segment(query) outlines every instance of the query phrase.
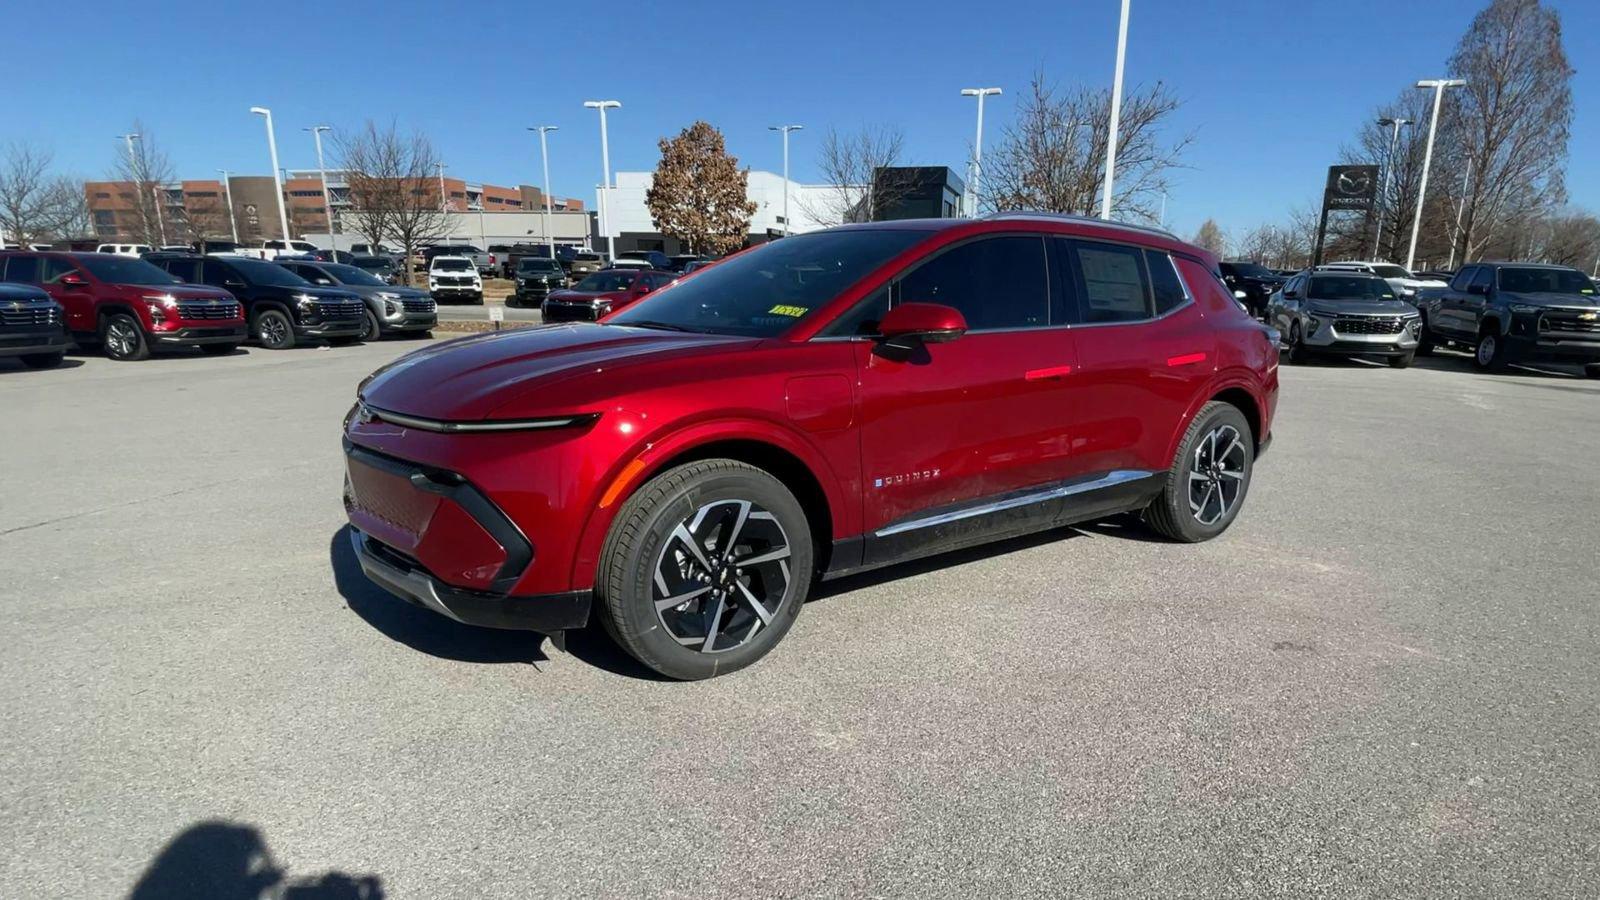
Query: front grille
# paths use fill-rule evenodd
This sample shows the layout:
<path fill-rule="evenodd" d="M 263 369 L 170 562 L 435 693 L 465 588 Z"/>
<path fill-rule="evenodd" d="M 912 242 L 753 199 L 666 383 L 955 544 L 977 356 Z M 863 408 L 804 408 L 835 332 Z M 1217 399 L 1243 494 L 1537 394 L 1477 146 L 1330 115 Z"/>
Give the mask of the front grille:
<path fill-rule="evenodd" d="M 227 319 L 233 319 L 239 317 L 239 305 L 233 301 L 205 300 L 207 301 L 179 301 L 177 308 L 179 318 L 186 320 Z"/>
<path fill-rule="evenodd" d="M 401 301 L 404 311 L 414 313 L 427 313 L 436 311 L 436 305 L 434 301 L 430 299 L 415 299 L 409 298 Z"/>
<path fill-rule="evenodd" d="M 472 278 L 464 276 L 436 276 L 435 280 L 439 286 L 470 286 L 472 283 Z"/>
<path fill-rule="evenodd" d="M 58 307 L 51 305 L 26 306 L 21 309 L 0 308 L 0 325 L 12 327 L 45 326 L 57 324 L 61 321 Z"/>
<path fill-rule="evenodd" d="M 1390 335 L 1400 333 L 1406 325 L 1403 318 L 1377 318 L 1340 317 L 1335 320 L 1334 327 L 1339 333 L 1349 335 Z"/>
<path fill-rule="evenodd" d="M 363 303 L 359 300 L 322 300 L 317 303 L 317 311 L 321 318 L 335 320 L 360 318 L 363 313 Z"/>
<path fill-rule="evenodd" d="M 1545 312 L 1540 319 L 1540 330 L 1568 333 L 1591 334 L 1600 333 L 1600 318 L 1596 318 L 1594 313 L 1560 312 Z"/>

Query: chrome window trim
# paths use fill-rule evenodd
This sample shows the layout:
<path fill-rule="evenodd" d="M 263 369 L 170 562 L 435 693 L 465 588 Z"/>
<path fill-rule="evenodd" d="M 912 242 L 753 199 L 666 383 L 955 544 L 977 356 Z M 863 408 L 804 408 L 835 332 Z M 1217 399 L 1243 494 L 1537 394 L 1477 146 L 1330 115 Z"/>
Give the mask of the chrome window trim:
<path fill-rule="evenodd" d="M 873 537 L 882 538 L 915 530 L 947 524 L 974 517 L 1067 497 L 1157 476 L 1161 472 L 1141 470 L 1114 470 L 1099 478 L 1091 481 L 1051 487 L 1023 495 L 886 526 L 875 531 Z"/>

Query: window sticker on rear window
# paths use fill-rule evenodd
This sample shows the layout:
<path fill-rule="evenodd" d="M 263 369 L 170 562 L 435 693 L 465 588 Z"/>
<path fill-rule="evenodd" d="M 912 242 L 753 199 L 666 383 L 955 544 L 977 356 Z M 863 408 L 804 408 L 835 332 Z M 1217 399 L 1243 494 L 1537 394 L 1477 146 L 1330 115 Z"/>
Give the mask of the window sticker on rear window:
<path fill-rule="evenodd" d="M 807 308 L 799 306 L 781 304 L 772 307 L 769 311 L 769 314 L 793 317 L 802 317 L 808 312 Z"/>

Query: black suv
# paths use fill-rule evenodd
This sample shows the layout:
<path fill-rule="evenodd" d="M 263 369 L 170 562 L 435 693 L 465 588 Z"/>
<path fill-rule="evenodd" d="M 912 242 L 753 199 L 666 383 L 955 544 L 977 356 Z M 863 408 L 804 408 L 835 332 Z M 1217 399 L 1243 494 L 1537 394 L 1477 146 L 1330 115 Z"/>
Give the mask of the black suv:
<path fill-rule="evenodd" d="M 344 289 L 317 287 L 277 263 L 243 258 L 155 253 L 149 261 L 185 282 L 210 285 L 228 290 L 243 303 L 251 334 L 267 349 L 289 349 L 301 338 L 321 338 L 335 344 L 359 342 L 366 328 L 364 301 L 357 295 Z"/>
<path fill-rule="evenodd" d="M 1595 283 L 1581 271 L 1569 267 L 1534 263 L 1494 262 L 1463 265 L 1446 288 L 1422 291 L 1416 301 L 1425 321 L 1420 353 L 1427 353 L 1435 345 L 1453 344 L 1471 350 L 1479 368 L 1493 371 L 1519 359 L 1585 363 L 1587 376 L 1600 379 L 1600 302 Z"/>
<path fill-rule="evenodd" d="M 1265 318 L 1269 297 L 1283 285 L 1285 277 L 1256 263 L 1242 262 L 1222 262 L 1219 266 L 1224 283 L 1258 320 Z"/>
<path fill-rule="evenodd" d="M 29 285 L 0 283 L 0 358 L 17 357 L 26 366 L 32 368 L 51 368 L 60 364 L 70 343 L 62 307 L 40 288 Z"/>
<path fill-rule="evenodd" d="M 514 291 L 507 301 L 508 306 L 516 307 L 527 305 L 539 307 L 550 292 L 566 287 L 567 279 L 565 271 L 558 261 L 543 257 L 525 256 L 519 260 L 514 276 Z"/>

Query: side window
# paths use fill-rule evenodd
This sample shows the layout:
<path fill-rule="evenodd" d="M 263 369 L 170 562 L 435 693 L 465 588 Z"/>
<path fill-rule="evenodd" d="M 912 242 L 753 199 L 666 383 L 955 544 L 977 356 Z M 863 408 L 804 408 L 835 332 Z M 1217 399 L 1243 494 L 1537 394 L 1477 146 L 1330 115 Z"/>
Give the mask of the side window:
<path fill-rule="evenodd" d="M 185 282 L 192 283 L 196 282 L 198 278 L 199 261 L 194 259 L 172 259 L 165 262 L 164 268 L 173 276 Z"/>
<path fill-rule="evenodd" d="M 52 257 L 43 259 L 42 276 L 42 282 L 46 284 L 53 284 L 58 282 L 62 276 L 75 271 L 75 267 L 69 261 Z"/>
<path fill-rule="evenodd" d="M 889 289 L 886 285 L 857 303 L 853 308 L 840 316 L 821 333 L 824 336 L 861 336 L 878 334 L 878 324 L 889 309 Z"/>
<path fill-rule="evenodd" d="M 1455 276 L 1451 281 L 1449 286 L 1452 291 L 1464 292 L 1478 268 L 1474 266 L 1464 266 Z"/>
<path fill-rule="evenodd" d="M 1076 241 L 1072 244 L 1080 280 L 1084 323 L 1128 322 L 1145 320 L 1152 316 L 1152 308 L 1140 249 L 1116 245 Z"/>
<path fill-rule="evenodd" d="M 12 256 L 6 261 L 4 281 L 15 283 L 34 283 L 38 282 L 39 262 L 38 257 L 28 256 Z"/>
<path fill-rule="evenodd" d="M 1471 285 L 1475 287 L 1487 288 L 1491 283 L 1493 276 L 1493 270 L 1487 267 L 1480 266 L 1472 280 Z"/>
<path fill-rule="evenodd" d="M 202 282 L 208 285 L 220 287 L 226 287 L 225 283 L 232 275 L 230 268 L 224 264 L 213 261 L 207 261 L 201 268 Z"/>
<path fill-rule="evenodd" d="M 1304 277 L 1297 274 L 1287 282 L 1283 289 L 1284 295 L 1291 298 L 1300 296 L 1303 287 Z"/>
<path fill-rule="evenodd" d="M 1043 238 L 1035 236 L 1010 236 L 979 239 L 944 252 L 899 279 L 897 302 L 923 302 L 944 304 L 961 311 L 972 331 L 1048 326 L 1049 322 L 1048 272 Z"/>
<path fill-rule="evenodd" d="M 1187 301 L 1187 294 L 1169 255 L 1165 253 L 1146 249 L 1145 254 L 1147 266 L 1150 277 L 1156 315 L 1160 316 L 1181 306 Z"/>

